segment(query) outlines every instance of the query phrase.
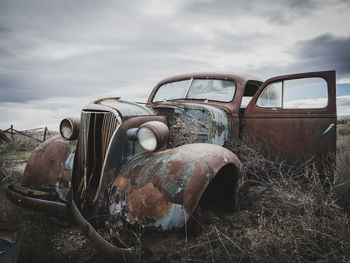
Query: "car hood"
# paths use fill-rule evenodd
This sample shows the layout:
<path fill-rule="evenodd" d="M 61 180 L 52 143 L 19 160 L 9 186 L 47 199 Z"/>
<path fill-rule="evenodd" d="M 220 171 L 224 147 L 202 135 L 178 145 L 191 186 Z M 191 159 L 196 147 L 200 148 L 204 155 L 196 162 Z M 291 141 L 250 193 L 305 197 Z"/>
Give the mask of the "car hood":
<path fill-rule="evenodd" d="M 155 113 L 150 109 L 146 107 L 139 103 L 129 102 L 130 101 L 121 100 L 121 99 L 117 97 L 115 98 L 106 98 L 97 100 L 87 105 L 82 109 L 85 110 L 108 111 L 113 111 L 118 113 L 118 114 L 122 119 L 126 119 L 133 116 L 152 115 Z"/>

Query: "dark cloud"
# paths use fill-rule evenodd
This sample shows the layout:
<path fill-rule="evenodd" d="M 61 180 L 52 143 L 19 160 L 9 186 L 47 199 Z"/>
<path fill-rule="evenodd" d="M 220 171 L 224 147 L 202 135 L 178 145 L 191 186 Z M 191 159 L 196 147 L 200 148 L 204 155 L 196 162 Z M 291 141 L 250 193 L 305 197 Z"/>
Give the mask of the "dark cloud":
<path fill-rule="evenodd" d="M 350 77 L 350 36 L 346 37 L 340 37 L 327 33 L 305 41 L 300 41 L 284 52 L 290 54 L 294 57 L 293 62 L 285 63 L 281 62 L 269 63 L 257 66 L 253 64 L 246 66 L 241 69 L 245 72 L 249 72 L 265 78 L 286 74 L 308 72 L 317 71 L 336 70 L 338 81 L 343 79 L 348 80 Z"/>
<path fill-rule="evenodd" d="M 303 64 L 313 69 L 319 69 L 323 68 L 330 69 L 335 69 L 339 75 L 350 76 L 350 36 L 346 37 L 338 37 L 328 33 L 329 34 L 324 34 L 310 40 L 298 43 L 296 49 L 298 57 Z"/>

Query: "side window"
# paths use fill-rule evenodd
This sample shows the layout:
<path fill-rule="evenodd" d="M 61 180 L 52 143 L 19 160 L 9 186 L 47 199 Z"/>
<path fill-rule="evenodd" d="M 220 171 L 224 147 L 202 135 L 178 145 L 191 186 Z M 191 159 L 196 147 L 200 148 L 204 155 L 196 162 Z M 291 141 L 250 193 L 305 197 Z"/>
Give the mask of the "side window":
<path fill-rule="evenodd" d="M 278 107 L 278 108 L 282 107 L 282 82 L 276 82 L 268 85 L 257 100 L 257 106 L 262 107 L 271 107 L 275 108 Z"/>
<path fill-rule="evenodd" d="M 305 78 L 303 79 L 295 79 L 287 80 L 280 82 L 269 84 L 258 99 L 257 102 L 257 106 L 269 108 L 267 107 L 290 109 L 317 108 L 323 108 L 327 106 L 328 102 L 328 90 L 327 83 L 324 79 L 320 78 Z"/>
<path fill-rule="evenodd" d="M 284 81 L 283 108 L 289 109 L 308 108 L 323 108 L 327 106 L 328 102 L 328 88 L 327 83 L 324 79 L 320 78 L 307 78 L 303 79 L 299 79 L 289 80 Z"/>

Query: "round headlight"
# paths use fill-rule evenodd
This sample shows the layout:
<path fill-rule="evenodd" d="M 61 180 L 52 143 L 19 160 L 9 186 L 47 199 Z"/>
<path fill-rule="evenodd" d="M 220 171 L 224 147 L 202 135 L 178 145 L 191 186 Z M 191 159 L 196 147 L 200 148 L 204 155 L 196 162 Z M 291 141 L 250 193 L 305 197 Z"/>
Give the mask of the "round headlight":
<path fill-rule="evenodd" d="M 150 151 L 154 151 L 166 145 L 167 141 L 168 141 L 169 131 L 167 125 L 162 122 L 158 121 L 150 121 L 141 125 L 138 130 L 137 135 L 138 140 L 140 144 L 145 150 Z"/>
<path fill-rule="evenodd" d="M 73 140 L 77 139 L 79 131 L 79 128 L 80 120 L 75 118 L 66 118 L 62 120 L 60 124 L 60 133 L 62 137 L 68 140 Z"/>
<path fill-rule="evenodd" d="M 155 135 L 150 129 L 146 127 L 143 127 L 139 129 L 137 134 L 138 140 L 140 144 L 145 150 L 149 151 L 153 151 L 157 149 L 157 140 Z"/>

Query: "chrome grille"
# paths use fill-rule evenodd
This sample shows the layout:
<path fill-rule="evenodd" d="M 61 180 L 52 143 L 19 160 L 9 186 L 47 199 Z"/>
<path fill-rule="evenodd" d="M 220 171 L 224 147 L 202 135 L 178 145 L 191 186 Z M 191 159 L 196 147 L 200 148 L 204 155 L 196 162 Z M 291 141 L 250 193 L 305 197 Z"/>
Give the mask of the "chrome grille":
<path fill-rule="evenodd" d="M 100 179 L 102 169 L 109 143 L 115 130 L 116 130 L 119 124 L 117 118 L 113 112 L 95 112 L 83 111 L 81 117 L 81 131 L 79 145 L 78 167 L 77 171 L 78 189 L 78 193 L 77 197 L 87 199 L 93 201 L 97 190 Z"/>
<path fill-rule="evenodd" d="M 102 136 L 102 147 L 103 159 L 104 159 L 110 140 L 113 134 L 113 133 L 117 127 L 118 123 L 116 116 L 112 113 L 108 113 L 104 116 L 102 124 L 102 132 L 101 130 Z"/>

